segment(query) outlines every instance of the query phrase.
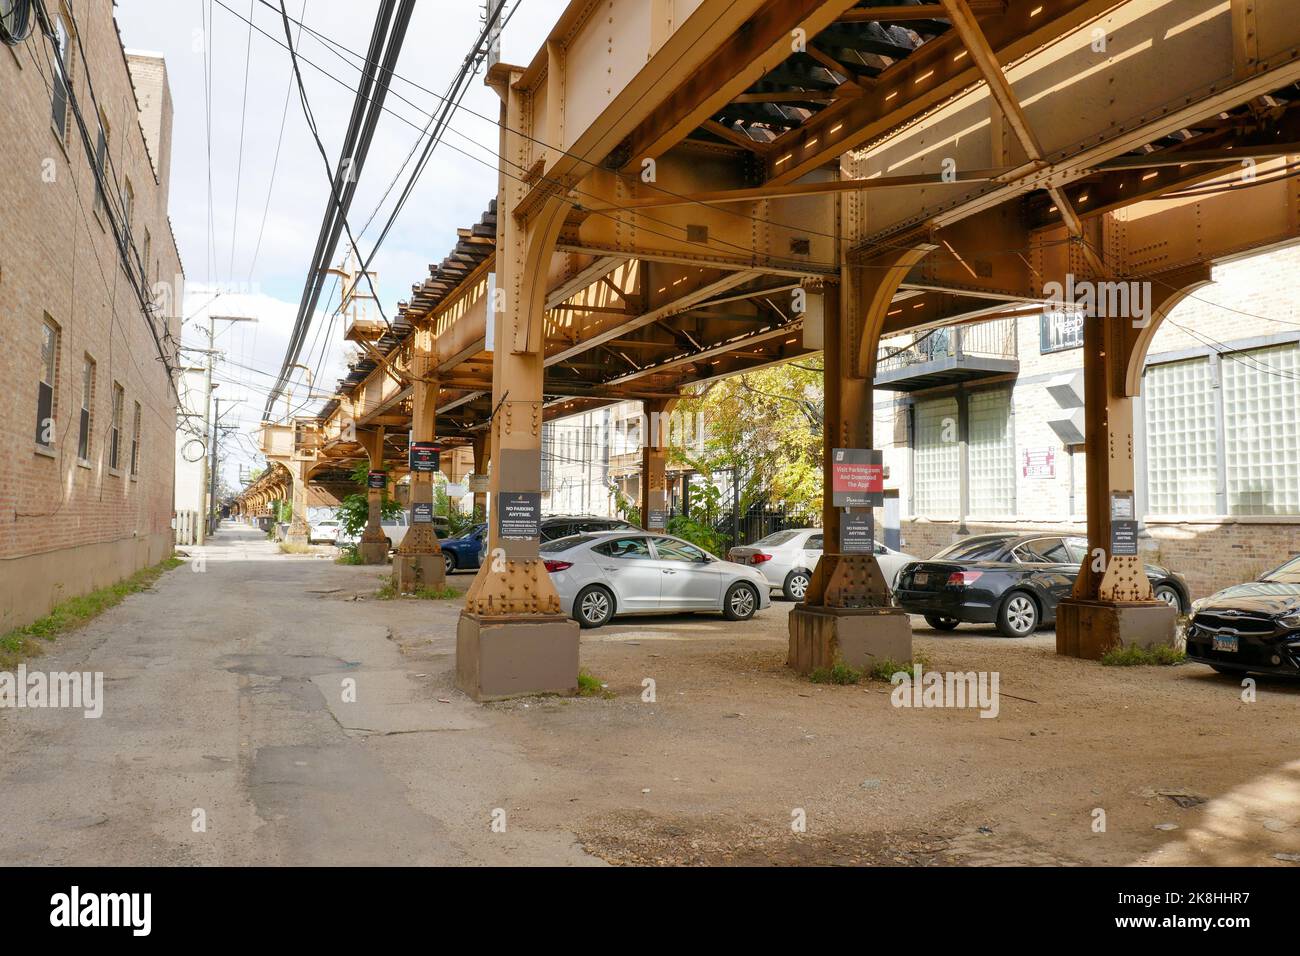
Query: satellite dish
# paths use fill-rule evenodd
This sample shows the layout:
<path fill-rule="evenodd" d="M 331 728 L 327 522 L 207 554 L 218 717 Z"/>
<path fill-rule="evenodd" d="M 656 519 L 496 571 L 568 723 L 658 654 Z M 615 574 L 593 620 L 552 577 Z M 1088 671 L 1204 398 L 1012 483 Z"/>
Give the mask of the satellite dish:
<path fill-rule="evenodd" d="M 6 45 L 15 46 L 25 41 L 30 34 L 33 26 L 32 5 L 31 0 L 0 0 L 0 38 Z"/>

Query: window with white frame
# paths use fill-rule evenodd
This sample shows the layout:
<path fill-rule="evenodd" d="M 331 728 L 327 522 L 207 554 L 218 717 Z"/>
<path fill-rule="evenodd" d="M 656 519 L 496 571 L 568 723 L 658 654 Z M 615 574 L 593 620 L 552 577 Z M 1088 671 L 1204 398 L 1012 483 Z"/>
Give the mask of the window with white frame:
<path fill-rule="evenodd" d="M 958 421 L 958 403 L 955 397 L 950 396 L 916 401 L 914 412 L 915 430 L 913 480 L 913 515 L 929 517 L 955 517 L 960 509 Z"/>
<path fill-rule="evenodd" d="M 1227 512 L 1233 515 L 1267 515 L 1300 514 L 1300 344 L 1291 344 L 1226 354 L 1220 359 L 1223 387 Z"/>
<path fill-rule="evenodd" d="M 57 14 L 52 18 L 57 61 L 53 69 L 51 89 L 51 125 L 61 141 L 66 143 L 68 122 L 68 90 L 63 77 L 65 73 L 70 77 L 71 54 L 68 30 L 61 15 Z M 59 65 L 63 68 L 60 72 Z"/>
<path fill-rule="evenodd" d="M 1014 514 L 1015 508 L 1016 472 L 1016 455 L 1010 389 L 987 389 L 969 393 L 968 398 L 968 446 L 970 509 L 972 515 L 989 517 Z"/>
<path fill-rule="evenodd" d="M 38 388 L 35 439 L 38 445 L 48 448 L 54 444 L 55 434 L 55 418 L 57 411 L 57 391 L 59 327 L 47 316 L 42 325 L 41 360 Z"/>
<path fill-rule="evenodd" d="M 138 475 L 141 442 L 142 408 L 140 402 L 134 402 L 132 437 L 130 460 L 130 474 L 134 476 Z"/>
<path fill-rule="evenodd" d="M 84 357 L 83 366 L 81 406 L 79 416 L 78 457 L 84 462 L 89 462 L 91 450 L 91 440 L 93 421 L 93 405 L 95 386 L 95 361 L 88 356 Z"/>
<path fill-rule="evenodd" d="M 122 424 L 124 401 L 124 390 L 122 386 L 115 382 L 112 388 L 111 418 L 109 440 L 109 469 L 114 470 L 119 470 L 121 465 L 122 435 Z"/>
<path fill-rule="evenodd" d="M 1203 515 L 1216 513 L 1217 451 L 1213 378 L 1210 362 L 1207 357 L 1148 366 L 1145 372 L 1143 387 L 1147 441 L 1148 512 L 1157 515 Z"/>

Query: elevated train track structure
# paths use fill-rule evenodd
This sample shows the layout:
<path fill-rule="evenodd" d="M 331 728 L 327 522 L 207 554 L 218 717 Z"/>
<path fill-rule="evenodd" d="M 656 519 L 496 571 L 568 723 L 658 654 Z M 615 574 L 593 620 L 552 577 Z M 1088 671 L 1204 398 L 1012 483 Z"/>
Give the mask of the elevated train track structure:
<path fill-rule="evenodd" d="M 542 423 L 627 398 L 667 412 L 686 386 L 824 351 L 826 364 L 826 450 L 872 447 L 872 381 L 883 337 L 986 318 L 1025 304 L 1051 302 L 1056 288 L 1101 292 L 1067 306 L 1084 308 L 1088 533 L 1092 553 L 1058 619 L 1058 652 L 1093 658 L 1115 644 L 1172 639 L 1173 610 L 1154 600 L 1137 556 L 1116 552 L 1111 506 L 1134 490 L 1132 402 L 1152 335 L 1179 300 L 1208 282 L 1213 263 L 1299 238 L 1300 21 L 1290 0 L 958 0 L 900 3 L 848 0 L 573 0 L 528 65 L 495 64 L 486 80 L 501 98 L 497 196 L 400 306 L 392 328 L 354 321 L 346 333 L 366 354 L 316 417 L 264 425 L 264 451 L 289 471 L 295 500 L 307 483 L 363 460 L 405 468 L 409 440 L 473 445 L 476 472 L 488 471 L 492 503 L 540 492 Z M 487 561 L 469 590 L 458 636 L 458 680 L 477 699 L 575 687 L 577 630 L 564 618 L 533 539 L 507 537 L 493 520 Z M 910 657 L 910 635 L 872 556 L 839 553 L 840 512 L 826 499 L 824 553 L 805 601 L 792 612 L 790 663 L 801 670 L 867 654 Z M 406 586 L 440 575 L 433 535 L 406 542 L 393 571 Z M 644 452 L 643 517 L 662 503 L 664 454 L 656 435 Z M 1130 289 L 1128 309 L 1108 308 Z"/>

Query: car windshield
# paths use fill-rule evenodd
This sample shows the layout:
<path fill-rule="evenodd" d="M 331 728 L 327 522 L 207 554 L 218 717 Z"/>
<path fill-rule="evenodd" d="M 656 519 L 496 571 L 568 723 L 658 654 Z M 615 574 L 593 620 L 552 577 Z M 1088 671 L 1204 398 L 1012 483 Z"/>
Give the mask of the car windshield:
<path fill-rule="evenodd" d="M 562 552 L 598 539 L 600 535 L 586 534 L 577 534 L 544 542 L 539 549 L 539 554 L 552 554 Z"/>
<path fill-rule="evenodd" d="M 994 538 L 979 538 L 960 541 L 934 555 L 934 559 L 969 560 L 996 560 L 1004 551 L 1009 538 L 1002 536 Z"/>
<path fill-rule="evenodd" d="M 754 547 L 775 547 L 787 543 L 797 536 L 798 530 L 783 530 L 769 535 L 754 543 Z"/>
<path fill-rule="evenodd" d="M 1300 557 L 1297 557 L 1263 576 L 1260 580 L 1267 582 L 1291 584 L 1300 584 Z"/>

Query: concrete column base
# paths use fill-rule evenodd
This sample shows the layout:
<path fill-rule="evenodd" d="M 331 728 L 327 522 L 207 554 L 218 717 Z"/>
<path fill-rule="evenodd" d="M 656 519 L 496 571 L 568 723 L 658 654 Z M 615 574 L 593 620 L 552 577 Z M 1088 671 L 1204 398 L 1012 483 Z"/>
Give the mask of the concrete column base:
<path fill-rule="evenodd" d="M 398 553 L 393 556 L 392 573 L 392 582 L 395 590 L 399 593 L 413 593 L 421 588 L 441 588 L 445 586 L 445 563 L 441 553 L 404 554 Z"/>
<path fill-rule="evenodd" d="M 357 546 L 357 551 L 362 563 L 367 565 L 387 563 L 389 550 L 388 541 L 368 541 L 362 540 Z"/>
<path fill-rule="evenodd" d="M 828 669 L 840 661 L 856 668 L 864 669 L 886 659 L 901 663 L 912 659 L 912 629 L 907 614 L 898 608 L 839 608 L 799 604 L 789 614 L 789 647 L 787 665 L 803 675 L 818 669 Z"/>
<path fill-rule="evenodd" d="M 462 612 L 458 623 L 456 663 L 457 687 L 478 702 L 547 693 L 570 695 L 576 693 L 579 664 L 579 628 L 576 622 L 560 615 L 528 615 L 488 617 Z"/>
<path fill-rule="evenodd" d="M 1173 607 L 1160 602 L 1132 604 L 1122 604 L 1067 598 L 1060 602 L 1057 609 L 1056 634 L 1057 654 L 1097 661 L 1111 649 L 1136 645 L 1142 647 L 1174 644 L 1178 613 Z"/>

